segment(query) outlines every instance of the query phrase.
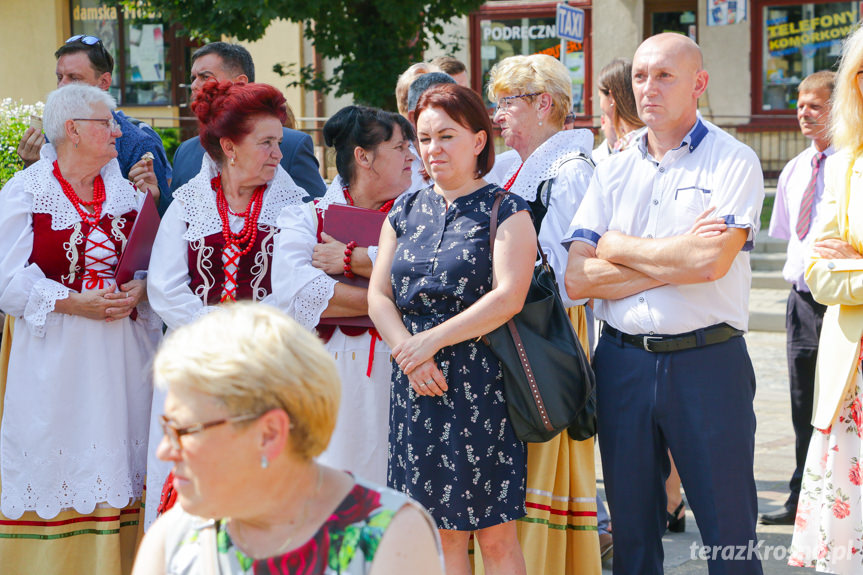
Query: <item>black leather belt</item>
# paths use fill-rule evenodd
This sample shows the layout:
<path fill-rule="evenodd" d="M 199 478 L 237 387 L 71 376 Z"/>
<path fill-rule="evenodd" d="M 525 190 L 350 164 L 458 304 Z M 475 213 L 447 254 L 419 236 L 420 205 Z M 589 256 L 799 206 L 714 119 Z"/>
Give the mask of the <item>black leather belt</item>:
<path fill-rule="evenodd" d="M 679 351 L 721 343 L 735 337 L 742 336 L 744 332 L 723 323 L 686 333 L 674 335 L 630 335 L 622 332 L 605 323 L 603 333 L 620 339 L 624 342 L 654 353 L 663 353 Z"/>

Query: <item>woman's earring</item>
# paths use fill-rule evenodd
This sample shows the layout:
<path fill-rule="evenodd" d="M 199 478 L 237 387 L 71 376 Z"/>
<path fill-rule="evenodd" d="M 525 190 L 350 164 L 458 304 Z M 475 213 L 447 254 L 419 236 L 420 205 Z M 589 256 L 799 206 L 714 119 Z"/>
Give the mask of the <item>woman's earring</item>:
<path fill-rule="evenodd" d="M 234 157 L 230 157 L 230 165 L 233 166 L 235 165 L 235 159 Z"/>
<path fill-rule="evenodd" d="M 262 455 L 260 465 L 262 469 L 267 469 L 269 465 L 268 459 L 267 459 L 266 455 Z"/>
<path fill-rule="evenodd" d="M 539 126 L 542 126 L 543 124 L 542 120 L 541 122 L 540 120 L 538 123 Z"/>

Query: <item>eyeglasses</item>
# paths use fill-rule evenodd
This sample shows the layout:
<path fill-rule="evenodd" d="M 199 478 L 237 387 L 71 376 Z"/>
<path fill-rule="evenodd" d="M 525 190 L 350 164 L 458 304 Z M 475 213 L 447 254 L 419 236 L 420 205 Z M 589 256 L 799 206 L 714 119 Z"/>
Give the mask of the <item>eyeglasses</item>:
<path fill-rule="evenodd" d="M 119 129 L 119 125 L 114 118 L 107 119 L 99 118 L 73 118 L 73 121 L 84 121 L 99 122 L 103 124 L 109 131 L 113 132 Z"/>
<path fill-rule="evenodd" d="M 203 423 L 199 423 L 183 427 L 178 427 L 171 422 L 165 415 L 160 415 L 160 424 L 164 433 L 173 449 L 182 450 L 182 446 L 180 438 L 186 435 L 198 433 L 210 428 L 230 423 L 234 423 L 251 420 L 259 418 L 262 414 L 245 414 Z"/>
<path fill-rule="evenodd" d="M 502 97 L 498 99 L 496 106 L 496 110 L 504 113 L 508 112 L 509 109 L 516 99 L 526 98 L 540 95 L 543 93 L 540 92 L 536 93 L 532 93 L 515 95 Z"/>

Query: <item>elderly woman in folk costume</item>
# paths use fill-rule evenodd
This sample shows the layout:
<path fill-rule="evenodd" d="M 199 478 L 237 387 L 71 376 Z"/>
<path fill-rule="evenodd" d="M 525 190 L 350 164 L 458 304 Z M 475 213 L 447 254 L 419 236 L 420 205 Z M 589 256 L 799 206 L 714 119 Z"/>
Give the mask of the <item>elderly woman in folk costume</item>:
<path fill-rule="evenodd" d="M 164 217 L 154 244 L 150 263 L 148 292 L 151 305 L 171 331 L 210 312 L 220 303 L 241 300 L 269 303 L 274 302 L 271 284 L 272 260 L 279 228 L 276 221 L 284 206 L 303 202 L 307 195 L 280 165 L 282 126 L 287 117 L 285 99 L 277 89 L 265 84 L 219 83 L 214 80 L 206 83 L 191 106 L 199 120 L 201 142 L 206 151 L 199 174 L 174 193 L 174 200 Z M 148 526 L 155 517 L 168 466 L 158 461 L 152 448 L 148 463 L 146 519 Z M 157 391 L 149 434 L 155 441 L 162 435 L 157 419 L 164 397 Z"/>
<path fill-rule="evenodd" d="M 147 425 L 151 394 L 147 368 L 161 334 L 158 319 L 146 307 L 146 282 L 142 278 L 117 286 L 113 276 L 145 196 L 120 174 L 115 141 L 123 134 L 110 114 L 116 105 L 112 97 L 95 87 L 73 84 L 51 92 L 45 105 L 44 126 L 51 143 L 43 147 L 40 160 L 11 179 L 0 194 L 0 307 L 16 320 L 14 338 L 2 338 L 8 363 L 0 410 L 0 557 L 4 573 L 129 573 L 137 542 L 140 507 L 146 463 Z"/>
<path fill-rule="evenodd" d="M 571 82 L 567 69 L 557 60 L 547 55 L 509 56 L 491 70 L 488 91 L 489 99 L 497 104 L 494 120 L 500 127 L 505 143 L 517 152 L 521 161 L 513 164 L 499 185 L 527 200 L 531 208 L 540 244 L 555 272 L 562 300 L 570 309 L 570 316 L 584 348 L 588 351 L 588 324 L 583 301 L 570 301 L 563 283 L 567 261 L 567 251 L 560 243 L 587 189 L 593 170 L 590 158 L 593 138 L 588 130 L 563 130 L 565 119 L 571 108 Z M 547 443 L 528 443 L 527 472 L 527 516 L 517 522 L 519 537 L 530 573 L 578 574 L 600 572 L 600 562 L 596 517 L 594 455 L 594 440 L 574 441 L 564 432 Z"/>
<path fill-rule="evenodd" d="M 337 425 L 328 447 L 318 459 L 321 463 L 350 471 L 365 479 L 385 484 L 387 471 L 391 373 L 390 350 L 374 329 L 345 322 L 339 325 L 321 325 L 321 320 L 327 318 L 354 318 L 367 315 L 367 288 L 340 282 L 332 277 L 344 274 L 369 278 L 377 251 L 377 231 L 372 247 L 358 247 L 355 241 L 339 242 L 322 231 L 332 205 L 350 205 L 387 213 L 396 198 L 411 185 L 413 154 L 409 148 L 414 136 L 412 125 L 401 116 L 373 108 L 353 105 L 341 109 L 325 124 L 323 132 L 326 143 L 335 149 L 338 174 L 323 198 L 314 204 L 286 206 L 278 221 L 281 230 L 273 275 L 276 303 L 309 329 L 315 328 L 336 361 L 342 383 L 342 400 Z"/>

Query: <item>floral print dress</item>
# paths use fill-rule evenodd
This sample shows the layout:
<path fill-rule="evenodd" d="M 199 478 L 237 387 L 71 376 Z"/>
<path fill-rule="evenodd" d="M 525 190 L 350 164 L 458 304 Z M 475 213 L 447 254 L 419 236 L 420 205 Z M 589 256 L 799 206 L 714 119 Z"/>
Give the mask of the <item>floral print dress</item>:
<path fill-rule="evenodd" d="M 858 365 L 855 381 L 844 398 L 837 418 L 831 428 L 826 430 L 815 429 L 808 450 L 789 561 L 789 565 L 811 567 L 820 572 L 844 575 L 863 573 L 863 474 L 860 469 L 863 458 L 863 379 Z"/>
<path fill-rule="evenodd" d="M 509 421 L 503 391 L 501 366 L 489 347 L 480 341 L 470 340 L 440 350 L 434 357 L 448 384 L 448 391 L 441 397 L 416 395 L 404 374 L 394 362 L 390 417 L 388 485 L 423 503 L 442 529 L 475 530 L 514 520 L 525 515 L 526 447 L 518 440 Z M 396 304 L 402 314 L 405 327 L 413 334 L 427 330 L 461 313 L 492 288 L 489 227 L 496 186 L 488 185 L 449 204 L 432 187 L 401 195 L 388 216 L 398 238 L 390 275 Z M 504 198 L 499 209 L 499 222 L 529 207 L 521 197 L 510 195 Z"/>
<path fill-rule="evenodd" d="M 405 505 L 413 505 L 426 517 L 433 529 L 433 521 L 424 510 L 402 494 L 357 479 L 357 483 L 314 536 L 303 545 L 282 555 L 260 560 L 249 558 L 231 540 L 224 521 L 217 521 L 216 542 L 219 572 L 223 575 L 363 575 L 368 573 L 380 543 L 395 514 Z M 207 521 L 187 514 L 178 509 L 182 513 L 168 539 L 168 553 L 166 573 L 173 575 L 206 575 L 202 559 L 204 530 L 212 525 L 212 521 Z M 438 544 L 438 556 L 442 557 Z"/>

